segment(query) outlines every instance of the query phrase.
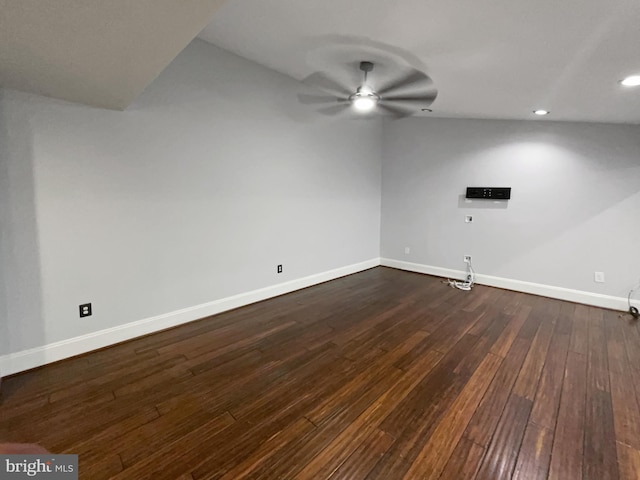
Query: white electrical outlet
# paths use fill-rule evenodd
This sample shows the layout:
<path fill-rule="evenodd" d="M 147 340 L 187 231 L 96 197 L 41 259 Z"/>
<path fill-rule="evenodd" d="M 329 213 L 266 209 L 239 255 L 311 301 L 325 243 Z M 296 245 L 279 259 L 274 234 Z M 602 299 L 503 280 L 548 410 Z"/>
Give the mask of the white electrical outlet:
<path fill-rule="evenodd" d="M 471 215 L 466 215 L 465 218 L 465 223 L 472 223 L 473 221 L 473 216 Z"/>
<path fill-rule="evenodd" d="M 605 283 L 605 276 L 604 272 L 594 272 L 594 281 L 597 283 Z"/>
<path fill-rule="evenodd" d="M 470 263 L 472 259 L 472 256 L 470 255 L 466 255 L 463 257 L 463 261 L 466 263 Z"/>
<path fill-rule="evenodd" d="M 404 251 L 405 255 L 409 255 L 410 253 L 410 247 L 405 247 Z"/>

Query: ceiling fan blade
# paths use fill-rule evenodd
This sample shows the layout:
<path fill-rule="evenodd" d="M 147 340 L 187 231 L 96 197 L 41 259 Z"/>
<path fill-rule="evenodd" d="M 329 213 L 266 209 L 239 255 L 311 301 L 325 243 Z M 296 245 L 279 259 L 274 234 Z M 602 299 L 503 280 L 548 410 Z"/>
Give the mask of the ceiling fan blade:
<path fill-rule="evenodd" d="M 317 95 L 301 94 L 297 94 L 300 103 L 307 105 L 313 105 L 334 103 L 338 102 L 347 101 L 347 98 L 337 98 L 333 96 L 325 95 Z"/>
<path fill-rule="evenodd" d="M 337 80 L 328 76 L 328 75 L 322 72 L 315 72 L 303 80 L 303 82 L 309 85 L 320 89 L 337 97 L 347 97 L 353 93 L 350 88 L 345 86 Z"/>
<path fill-rule="evenodd" d="M 434 91 L 424 94 L 417 96 L 385 96 L 382 100 L 387 103 L 394 104 L 400 104 L 408 107 L 417 109 L 430 107 L 429 106 L 433 103 L 437 97 L 437 92 L 435 89 Z"/>
<path fill-rule="evenodd" d="M 380 87 L 377 92 L 381 96 L 397 95 L 410 96 L 414 96 L 419 95 L 423 92 L 427 91 L 428 92 L 434 90 L 434 87 L 431 78 L 422 72 L 415 70 L 411 70 L 409 73 L 398 79 L 388 82 Z"/>
<path fill-rule="evenodd" d="M 397 118 L 401 118 L 411 116 L 417 112 L 413 109 L 408 109 L 410 108 L 394 105 L 390 105 L 385 102 L 381 101 L 377 103 L 377 107 L 384 112 L 389 114 Z"/>
<path fill-rule="evenodd" d="M 321 114 L 330 116 L 337 115 L 349 109 L 349 102 L 342 102 L 337 105 L 335 105 L 328 107 L 321 108 L 317 110 Z"/>

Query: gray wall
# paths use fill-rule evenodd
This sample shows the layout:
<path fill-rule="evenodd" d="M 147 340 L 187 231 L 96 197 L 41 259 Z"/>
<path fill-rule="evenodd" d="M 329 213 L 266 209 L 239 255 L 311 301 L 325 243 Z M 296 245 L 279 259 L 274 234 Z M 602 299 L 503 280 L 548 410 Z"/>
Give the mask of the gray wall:
<path fill-rule="evenodd" d="M 640 275 L 640 127 L 616 125 L 417 118 L 385 123 L 383 136 L 382 257 L 449 269 L 464 270 L 463 255 L 471 254 L 477 271 L 489 275 L 621 297 L 625 297 Z M 512 198 L 509 202 L 464 201 L 466 186 L 512 186 Z M 604 271 L 606 284 L 594 283 L 594 271 Z M 464 224 L 464 215 L 473 215 L 474 223 Z M 410 254 L 403 253 L 408 245 Z"/>
<path fill-rule="evenodd" d="M 300 83 L 196 39 L 125 112 L 100 110 L 6 90 L 1 103 L 5 145 L 2 157 L 3 203 L 2 270 L 8 289 L 3 321 L 9 332 L 9 352 L 15 352 L 188 307 L 379 257 L 381 123 L 377 120 L 349 120 L 323 116 L 297 101 L 297 93 L 310 93 Z M 92 301 L 95 315 L 87 319 L 78 319 L 78 304 Z M 284 264 L 284 273 L 276 276 L 276 264 Z"/>
<path fill-rule="evenodd" d="M 3 116 L 3 112 L 0 108 L 0 262 L 0 301 L 0 356 L 8 350 L 8 317 L 5 274 L 7 269 L 5 262 L 9 257 L 8 245 L 10 233 L 8 229 L 9 225 L 9 191 L 7 164 L 7 157 L 8 153 L 7 144 L 7 131 L 8 126 Z M 0 105 L 2 104 L 3 92 L 4 91 L 0 90 Z M 2 373 L 0 371 L 0 382 Z"/>
<path fill-rule="evenodd" d="M 36 201 L 32 155 L 32 127 L 25 111 L 14 111 L 10 106 L 11 93 L 0 91 L 0 353 L 6 353 L 15 346 L 44 344 L 41 280 L 40 252 L 36 216 Z"/>
<path fill-rule="evenodd" d="M 462 254 L 473 254 L 475 268 L 483 274 L 623 297 L 639 277 L 640 128 L 636 126 L 416 118 L 398 121 L 352 120 L 322 116 L 297 101 L 297 93 L 313 93 L 295 81 L 198 40 L 191 44 L 125 112 L 106 111 L 5 90 L 0 98 L 0 353 L 17 352 L 372 259 L 377 256 L 462 271 Z M 507 203 L 464 200 L 465 186 L 513 186 L 513 198 Z M 92 301 L 95 315 L 79 320 L 77 305 Z M 606 284 L 594 284 L 593 271 L 605 271 Z M 474 215 L 473 224 L 464 224 L 464 214 Z M 276 276 L 275 265 L 284 264 L 284 273 Z"/>

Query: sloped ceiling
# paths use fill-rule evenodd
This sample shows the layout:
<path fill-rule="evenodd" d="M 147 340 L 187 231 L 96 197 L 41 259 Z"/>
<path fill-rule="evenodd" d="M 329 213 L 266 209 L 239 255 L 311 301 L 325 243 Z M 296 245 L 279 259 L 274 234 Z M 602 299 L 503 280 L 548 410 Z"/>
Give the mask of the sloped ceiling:
<path fill-rule="evenodd" d="M 417 115 L 447 117 L 556 120 L 599 122 L 640 123 L 640 88 L 624 88 L 618 82 L 627 75 L 640 75 L 640 0 L 253 0 L 228 1 L 199 36 L 203 39 L 298 79 L 303 79 L 315 71 L 323 71 L 338 77 L 349 67 L 356 73 L 358 60 L 374 60 L 378 65 L 371 76 L 387 74 L 382 67 L 388 67 L 391 75 L 405 64 L 429 73 L 438 89 L 438 97 L 431 107 L 434 112 Z M 546 117 L 534 117 L 533 109 L 546 109 L 552 112 Z M 349 85 L 355 91 L 357 80 Z"/>
<path fill-rule="evenodd" d="M 222 0 L 0 0 L 0 86 L 109 109 L 125 109 L 144 89 L 210 21 Z"/>

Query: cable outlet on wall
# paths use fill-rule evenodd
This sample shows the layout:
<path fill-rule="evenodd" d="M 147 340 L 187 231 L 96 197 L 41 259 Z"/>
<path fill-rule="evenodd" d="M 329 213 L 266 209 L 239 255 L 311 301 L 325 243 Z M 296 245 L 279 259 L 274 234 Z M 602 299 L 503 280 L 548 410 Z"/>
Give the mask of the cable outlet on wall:
<path fill-rule="evenodd" d="M 470 263 L 472 258 L 472 256 L 470 255 L 464 255 L 463 259 L 464 263 Z"/>
<path fill-rule="evenodd" d="M 283 272 L 283 267 L 280 263 L 280 265 L 277 265 L 277 272 L 278 274 Z"/>
<path fill-rule="evenodd" d="M 409 255 L 410 253 L 410 247 L 406 246 L 408 247 L 405 247 L 404 251 L 405 255 Z"/>
<path fill-rule="evenodd" d="M 597 283 L 605 283 L 605 276 L 604 272 L 594 272 L 594 281 Z"/>

